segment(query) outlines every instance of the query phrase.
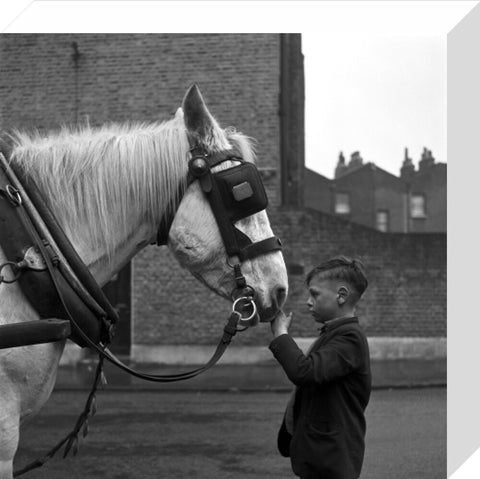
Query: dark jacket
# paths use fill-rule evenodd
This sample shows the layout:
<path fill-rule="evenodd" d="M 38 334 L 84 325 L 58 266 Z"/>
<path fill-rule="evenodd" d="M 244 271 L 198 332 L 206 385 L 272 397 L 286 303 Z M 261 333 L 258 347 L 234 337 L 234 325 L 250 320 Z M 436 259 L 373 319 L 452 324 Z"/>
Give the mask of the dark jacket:
<path fill-rule="evenodd" d="M 369 400 L 371 388 L 370 360 L 367 339 L 356 318 L 347 318 L 327 325 L 307 357 L 288 334 L 279 336 L 271 342 L 270 349 L 285 371 L 290 380 L 297 386 L 294 408 L 294 431 L 292 436 L 287 432 L 284 422 L 279 432 L 278 445 L 282 455 L 290 456 L 294 473 L 303 478 L 328 479 L 357 479 L 360 475 L 364 457 L 366 425 L 364 412 Z"/>

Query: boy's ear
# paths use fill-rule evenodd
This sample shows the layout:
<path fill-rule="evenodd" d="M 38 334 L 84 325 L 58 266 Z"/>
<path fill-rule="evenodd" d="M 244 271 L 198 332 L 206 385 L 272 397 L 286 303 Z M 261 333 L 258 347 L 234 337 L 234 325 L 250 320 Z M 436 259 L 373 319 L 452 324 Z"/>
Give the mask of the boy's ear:
<path fill-rule="evenodd" d="M 347 300 L 350 294 L 350 293 L 349 289 L 345 286 L 340 286 L 338 290 L 337 297 L 337 301 L 340 306 L 346 303 Z"/>

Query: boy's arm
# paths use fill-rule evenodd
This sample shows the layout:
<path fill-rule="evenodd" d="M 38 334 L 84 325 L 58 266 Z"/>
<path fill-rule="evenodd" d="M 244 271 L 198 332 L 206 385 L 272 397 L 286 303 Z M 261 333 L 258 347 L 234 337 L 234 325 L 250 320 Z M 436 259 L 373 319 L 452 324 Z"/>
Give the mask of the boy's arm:
<path fill-rule="evenodd" d="M 321 347 L 306 357 L 291 336 L 287 334 L 283 334 L 277 337 L 271 342 L 269 347 L 277 360 L 281 365 L 292 382 L 297 385 L 313 382 L 320 383 L 333 380 L 346 375 L 358 369 L 363 365 L 365 358 L 362 339 L 356 331 L 352 330 L 335 337 L 325 345 Z"/>
<path fill-rule="evenodd" d="M 314 373 L 314 381 L 320 383 L 326 381 L 330 381 L 344 376 L 352 372 L 360 370 L 364 367 L 369 355 L 367 341 L 361 332 L 355 329 L 351 329 L 340 334 L 331 339 L 328 343 L 312 353 L 312 357 Z"/>
<path fill-rule="evenodd" d="M 313 369 L 313 365 L 311 359 L 303 354 L 303 351 L 299 348 L 297 344 L 289 334 L 283 334 L 278 336 L 270 343 L 269 348 L 278 362 L 279 362 L 290 380 L 297 386 L 314 380 Z"/>

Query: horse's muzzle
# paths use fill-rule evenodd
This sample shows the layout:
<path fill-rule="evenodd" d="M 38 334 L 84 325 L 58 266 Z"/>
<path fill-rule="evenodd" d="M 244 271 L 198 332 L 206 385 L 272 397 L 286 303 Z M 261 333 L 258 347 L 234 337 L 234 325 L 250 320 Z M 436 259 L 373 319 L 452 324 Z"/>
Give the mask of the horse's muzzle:
<path fill-rule="evenodd" d="M 282 308 L 285 303 L 287 296 L 287 290 L 284 286 L 278 285 L 272 289 L 271 296 L 271 306 L 265 308 L 259 307 L 260 322 L 271 322 Z"/>

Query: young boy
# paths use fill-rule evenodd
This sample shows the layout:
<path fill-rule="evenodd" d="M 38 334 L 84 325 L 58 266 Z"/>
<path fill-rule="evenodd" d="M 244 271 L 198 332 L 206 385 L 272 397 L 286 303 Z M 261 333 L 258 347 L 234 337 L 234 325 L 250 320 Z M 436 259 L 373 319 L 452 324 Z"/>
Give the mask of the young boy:
<path fill-rule="evenodd" d="M 370 398 L 371 382 L 369 351 L 366 337 L 355 315 L 355 307 L 368 285 L 361 262 L 339 256 L 321 264 L 308 273 L 306 281 L 309 295 L 307 305 L 315 321 L 320 324 L 320 335 L 305 356 L 288 332 L 291 321 L 291 313 L 287 316 L 281 312 L 271 324 L 274 337 L 269 347 L 291 381 L 297 386 L 288 405 L 278 437 L 278 445 L 281 455 L 290 458 L 293 472 L 304 479 L 359 479 L 364 456 L 366 424 L 364 412 Z"/>

